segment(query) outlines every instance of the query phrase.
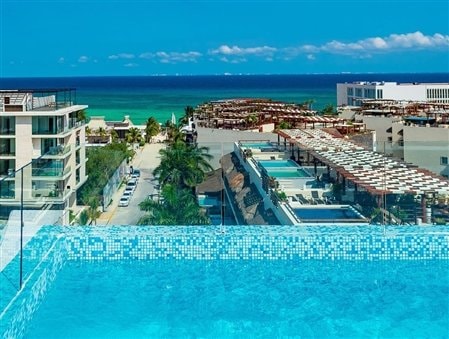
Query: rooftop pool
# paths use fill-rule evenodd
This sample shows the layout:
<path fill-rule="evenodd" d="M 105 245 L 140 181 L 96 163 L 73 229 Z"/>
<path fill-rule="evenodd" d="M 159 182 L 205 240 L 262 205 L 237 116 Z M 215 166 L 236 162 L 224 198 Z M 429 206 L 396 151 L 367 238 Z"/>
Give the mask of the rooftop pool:
<path fill-rule="evenodd" d="M 264 141 L 259 142 L 255 141 L 256 142 L 243 142 L 239 143 L 240 147 L 243 149 L 257 149 L 264 150 L 262 149 L 271 150 L 277 149 L 278 145 L 274 142 Z"/>
<path fill-rule="evenodd" d="M 339 206 L 337 208 L 330 206 L 311 207 L 309 206 L 307 207 L 293 208 L 294 213 L 301 221 L 306 222 L 325 222 L 334 221 L 335 223 L 339 223 L 347 221 L 355 222 L 359 221 L 359 222 L 367 220 L 363 216 L 352 207 L 350 206 Z"/>
<path fill-rule="evenodd" d="M 262 160 L 258 161 L 259 165 L 265 168 L 298 168 L 299 166 L 295 161 L 291 160 Z"/>
<path fill-rule="evenodd" d="M 372 226 L 335 227 L 327 226 L 162 226 L 147 227 L 44 227 L 34 239 L 27 244 L 25 253 L 35 253 L 32 248 L 46 246 L 45 254 L 27 278 L 25 286 L 0 314 L 0 337 L 71 338 L 225 337 L 446 337 L 449 324 L 449 227 L 441 226 L 414 227 Z"/>
<path fill-rule="evenodd" d="M 288 168 L 283 169 L 279 168 L 273 168 L 267 167 L 269 168 L 265 168 L 269 176 L 271 176 L 277 178 L 307 178 L 312 177 L 305 169 L 301 168 L 294 169 Z"/>

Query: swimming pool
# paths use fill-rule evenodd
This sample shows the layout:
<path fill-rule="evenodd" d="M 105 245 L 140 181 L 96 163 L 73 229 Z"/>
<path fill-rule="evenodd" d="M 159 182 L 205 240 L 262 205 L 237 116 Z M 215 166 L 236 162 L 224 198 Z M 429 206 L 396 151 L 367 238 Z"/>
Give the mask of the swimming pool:
<path fill-rule="evenodd" d="M 265 168 L 297 168 L 299 167 L 297 163 L 292 160 L 261 160 L 257 163 L 259 163 L 259 165 Z"/>
<path fill-rule="evenodd" d="M 260 226 L 198 227 L 194 226 L 132 227 L 53 228 L 41 230 L 55 235 L 56 251 L 46 259 L 15 303 L 22 306 L 13 307 L 0 322 L 1 334 L 11 334 L 15 337 L 77 337 L 81 338 L 138 337 L 283 337 L 293 336 L 312 337 L 445 337 L 449 324 L 449 227 L 380 227 Z M 62 255 L 64 259 L 52 283 L 51 272 L 44 267 L 53 267 Z M 34 317 L 26 319 L 35 308 Z"/>
<path fill-rule="evenodd" d="M 277 149 L 277 145 L 278 144 L 267 141 L 262 141 L 264 142 L 243 142 L 239 143 L 241 149 L 248 149 L 273 150 Z"/>
<path fill-rule="evenodd" d="M 198 201 L 199 205 L 203 207 L 216 206 L 220 206 L 221 202 L 215 197 L 203 195 L 199 195 L 198 197 Z"/>
<path fill-rule="evenodd" d="M 288 169 L 290 168 L 282 169 L 276 168 L 274 169 L 270 168 L 266 168 L 268 175 L 277 178 L 307 178 L 312 176 L 307 172 L 307 171 L 302 168 L 294 169 Z"/>
<path fill-rule="evenodd" d="M 361 221 L 365 220 L 361 214 L 359 213 L 350 206 L 343 206 L 336 208 L 331 207 L 333 206 L 325 206 L 323 207 L 315 207 L 293 208 L 293 210 L 300 220 L 307 222 L 318 222 L 329 221 L 333 220 L 336 222 L 340 222 L 351 221 L 356 222 L 357 220 Z"/>
<path fill-rule="evenodd" d="M 391 337 L 395 336 L 436 337 L 447 329 L 447 275 L 441 263 L 408 261 L 402 262 L 336 263 L 332 261 L 307 262 L 281 261 L 207 261 L 203 260 L 183 261 L 170 260 L 162 263 L 157 261 L 135 262 L 121 261 L 85 263 L 75 262 L 67 264 L 59 274 L 52 289 L 31 322 L 25 335 L 38 338 L 114 338 L 169 337 L 249 337 L 256 334 L 260 337 L 328 337 L 332 336 L 353 337 Z M 431 285 L 426 280 L 428 276 L 435 278 Z M 423 322 L 419 329 L 415 322 Z"/>

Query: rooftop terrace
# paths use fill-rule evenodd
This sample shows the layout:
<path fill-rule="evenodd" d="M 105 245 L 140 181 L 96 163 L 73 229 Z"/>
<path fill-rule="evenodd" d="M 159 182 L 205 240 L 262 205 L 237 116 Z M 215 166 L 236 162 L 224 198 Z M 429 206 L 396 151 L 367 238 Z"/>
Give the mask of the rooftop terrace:
<path fill-rule="evenodd" d="M 0 90 L 0 112 L 12 112 L 35 111 L 53 111 L 74 105 L 76 101 L 76 90 L 72 88 L 67 88 L 63 89 L 30 89 L 8 90 Z"/>

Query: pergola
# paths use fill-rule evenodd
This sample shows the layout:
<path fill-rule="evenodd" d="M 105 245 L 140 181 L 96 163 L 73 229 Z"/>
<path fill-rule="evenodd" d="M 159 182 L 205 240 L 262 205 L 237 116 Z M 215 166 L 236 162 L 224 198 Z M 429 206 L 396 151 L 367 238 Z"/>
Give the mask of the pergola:
<path fill-rule="evenodd" d="M 449 180 L 424 169 L 419 168 L 415 165 L 390 158 L 378 153 L 366 150 L 350 141 L 343 138 L 338 138 L 322 130 L 282 130 L 277 133 L 282 137 L 292 146 L 296 146 L 300 150 L 304 151 L 316 161 L 320 162 L 336 171 L 337 176 L 352 182 L 356 190 L 362 188 L 371 194 L 380 198 L 388 194 L 407 194 L 420 195 L 422 199 L 423 209 L 427 195 L 449 195 Z"/>

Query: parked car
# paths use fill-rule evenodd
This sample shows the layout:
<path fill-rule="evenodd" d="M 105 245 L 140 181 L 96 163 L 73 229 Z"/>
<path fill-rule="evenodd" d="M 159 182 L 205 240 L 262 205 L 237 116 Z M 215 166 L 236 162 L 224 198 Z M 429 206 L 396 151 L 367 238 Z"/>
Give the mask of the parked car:
<path fill-rule="evenodd" d="M 138 179 L 140 178 L 140 173 L 141 175 L 140 169 L 136 169 L 138 168 L 132 170 L 134 171 L 131 174 L 131 178 Z"/>
<path fill-rule="evenodd" d="M 132 190 L 125 190 L 123 193 L 122 197 L 128 197 L 130 200 L 133 192 L 132 191 Z"/>
<path fill-rule="evenodd" d="M 134 190 L 137 186 L 137 179 L 130 179 L 128 182 L 126 187 L 132 187 Z"/>
<path fill-rule="evenodd" d="M 122 196 L 119 202 L 118 206 L 123 207 L 127 207 L 129 204 L 130 198 L 127 196 Z"/>
<path fill-rule="evenodd" d="M 129 193 L 129 195 L 132 195 L 134 193 L 135 189 L 135 187 L 130 186 L 126 186 L 124 193 L 125 196 L 125 193 Z"/>

